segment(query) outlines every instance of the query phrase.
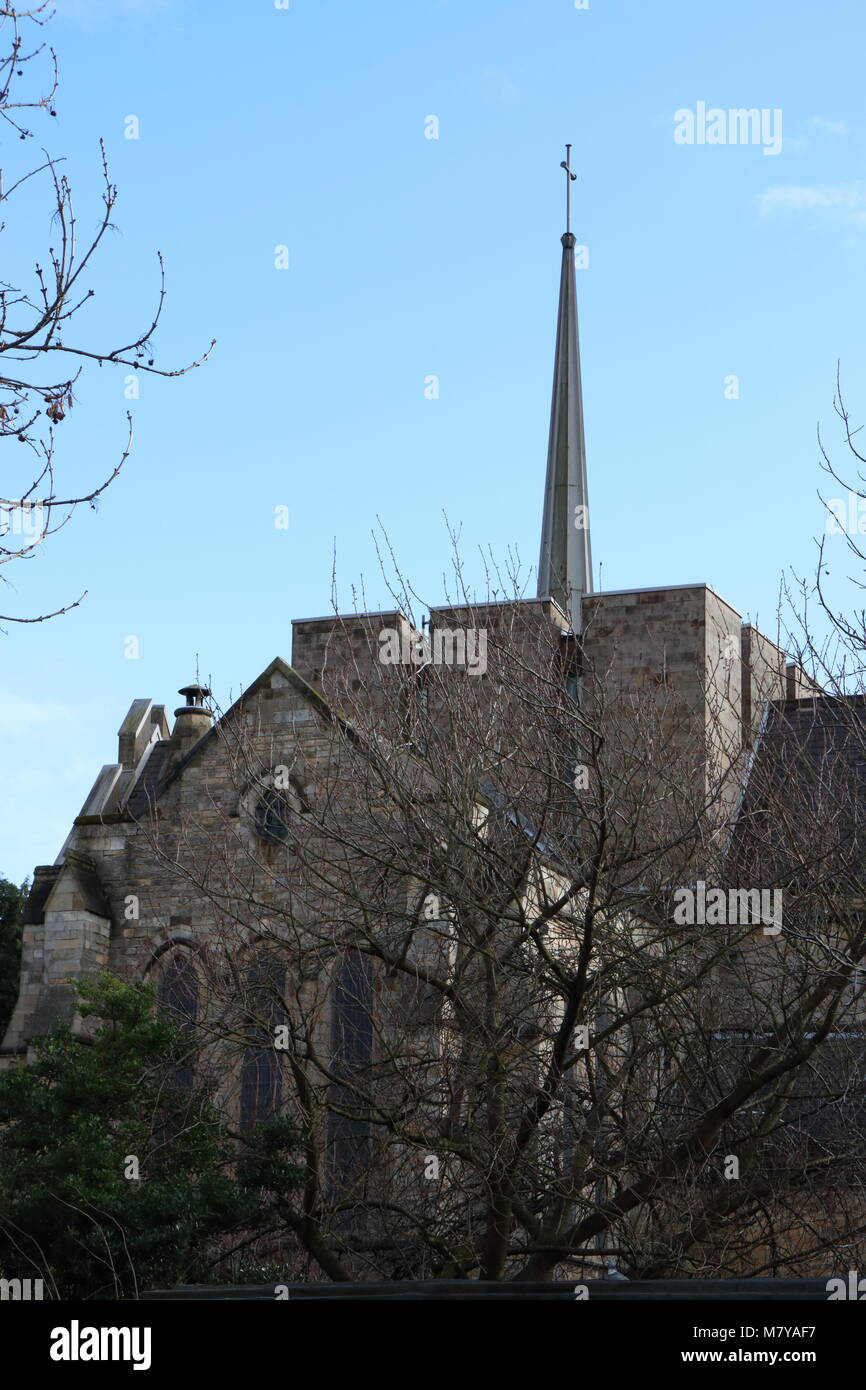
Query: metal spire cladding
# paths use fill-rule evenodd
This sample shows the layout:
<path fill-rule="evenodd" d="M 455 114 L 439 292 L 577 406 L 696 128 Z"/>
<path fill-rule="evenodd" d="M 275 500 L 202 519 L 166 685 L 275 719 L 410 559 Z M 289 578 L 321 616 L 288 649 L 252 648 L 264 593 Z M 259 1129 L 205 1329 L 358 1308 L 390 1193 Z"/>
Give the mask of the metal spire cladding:
<path fill-rule="evenodd" d="M 567 230 L 561 239 L 563 247 L 544 509 L 538 580 L 538 597 L 554 599 L 569 618 L 574 632 L 581 632 L 581 601 L 583 594 L 592 592 L 592 567 L 579 346 L 574 251 L 576 240 L 570 229 L 570 182 L 576 177 L 570 169 L 570 144 L 562 167 L 566 172 L 567 204 Z"/>

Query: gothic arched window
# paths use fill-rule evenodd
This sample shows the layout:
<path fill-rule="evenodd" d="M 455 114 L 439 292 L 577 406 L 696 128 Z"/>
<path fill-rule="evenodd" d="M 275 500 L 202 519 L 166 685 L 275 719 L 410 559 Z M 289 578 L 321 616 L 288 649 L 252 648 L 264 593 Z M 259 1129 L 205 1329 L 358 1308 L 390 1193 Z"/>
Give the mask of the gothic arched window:
<path fill-rule="evenodd" d="M 160 973 L 157 994 L 157 1007 L 160 1012 L 166 1014 L 177 1030 L 170 1080 L 174 1086 L 191 1086 L 193 1081 L 193 1058 L 195 1033 L 198 1011 L 199 981 L 192 957 L 187 951 L 176 949 L 171 952 Z"/>
<path fill-rule="evenodd" d="M 360 1194 L 371 1157 L 371 1126 L 363 1090 L 369 1083 L 369 1072 L 373 1058 L 373 980 L 371 959 L 354 948 L 344 956 L 335 971 L 332 992 L 331 1046 L 332 1069 L 337 1078 L 331 1089 L 332 1108 L 328 1120 L 329 1155 L 333 1195 L 337 1198 Z"/>
<path fill-rule="evenodd" d="M 275 1042 L 275 1029 L 287 1021 L 282 999 L 285 977 L 285 967 L 274 953 L 264 953 L 253 961 L 246 972 L 244 1002 L 246 1045 L 241 1069 L 240 1092 L 240 1128 L 247 1132 L 279 1113 L 282 1107 L 282 1074 Z"/>
<path fill-rule="evenodd" d="M 309 809 L 300 780 L 284 763 L 275 768 L 262 770 L 247 788 L 239 803 L 239 809 L 246 827 L 267 846 L 292 845 L 299 828 L 299 820 Z"/>
<path fill-rule="evenodd" d="M 283 843 L 288 840 L 292 813 L 298 809 L 286 792 L 275 788 L 267 788 L 256 803 L 255 814 L 256 829 L 261 838 L 271 843 Z"/>

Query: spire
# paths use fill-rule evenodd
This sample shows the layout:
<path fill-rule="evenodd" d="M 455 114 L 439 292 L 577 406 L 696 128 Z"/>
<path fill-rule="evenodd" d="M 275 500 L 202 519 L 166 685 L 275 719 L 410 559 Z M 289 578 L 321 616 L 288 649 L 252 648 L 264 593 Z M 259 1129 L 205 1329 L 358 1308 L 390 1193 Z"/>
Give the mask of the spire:
<path fill-rule="evenodd" d="M 581 597 L 592 590 L 592 570 L 579 346 L 574 251 L 576 240 L 570 229 L 570 183 L 576 176 L 570 171 L 570 144 L 565 163 L 567 195 L 567 230 L 561 239 L 563 248 L 547 468 L 537 596 L 554 598 L 569 618 L 574 632 L 581 631 Z"/>

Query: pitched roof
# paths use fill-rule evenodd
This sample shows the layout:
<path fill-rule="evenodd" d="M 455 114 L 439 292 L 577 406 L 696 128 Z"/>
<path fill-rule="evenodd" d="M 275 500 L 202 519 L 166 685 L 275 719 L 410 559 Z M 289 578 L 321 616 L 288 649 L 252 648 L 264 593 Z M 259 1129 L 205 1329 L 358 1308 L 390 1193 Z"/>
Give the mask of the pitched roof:
<path fill-rule="evenodd" d="M 170 740 L 161 741 L 154 745 L 147 765 L 127 804 L 126 810 L 132 818 L 138 818 L 148 810 L 191 762 L 201 754 L 227 725 L 235 720 L 249 701 L 270 684 L 274 676 L 278 675 L 328 722 L 337 723 L 349 737 L 359 741 L 359 737 L 345 718 L 337 713 L 321 694 L 305 680 L 282 658 L 276 657 L 175 766 L 169 766 Z"/>
<path fill-rule="evenodd" d="M 855 893 L 863 890 L 866 865 L 866 695 L 844 697 L 818 696 L 770 703 L 756 745 L 731 840 L 731 854 L 734 864 L 759 866 L 766 882 L 801 881 L 806 877 L 837 877 L 839 892 Z"/>

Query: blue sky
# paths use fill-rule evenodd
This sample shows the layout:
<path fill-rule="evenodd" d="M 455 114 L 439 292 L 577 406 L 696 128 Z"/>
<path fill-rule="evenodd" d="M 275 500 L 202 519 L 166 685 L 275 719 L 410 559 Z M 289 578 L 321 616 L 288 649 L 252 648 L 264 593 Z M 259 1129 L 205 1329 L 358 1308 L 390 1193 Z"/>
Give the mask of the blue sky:
<path fill-rule="evenodd" d="M 606 589 L 704 581 L 773 634 L 779 579 L 786 566 L 808 574 L 822 520 L 815 429 L 820 419 L 836 443 L 831 403 L 838 357 L 854 415 L 866 419 L 864 87 L 865 10 L 859 0 L 730 0 L 723 6 L 632 0 L 412 0 L 243 0 L 61 0 L 50 33 L 62 66 L 57 118 L 41 137 L 66 158 L 83 230 L 98 214 L 98 137 L 104 137 L 121 200 L 78 337 L 85 344 L 123 341 L 153 305 L 158 248 L 166 258 L 169 298 L 157 344 L 161 364 L 177 366 L 219 340 L 208 364 L 178 381 L 142 378 L 131 460 L 95 512 L 85 511 L 14 574 L 6 611 L 35 613 L 89 592 L 79 609 L 46 625 L 10 626 L 0 640 L 0 872 L 17 879 L 54 858 L 101 765 L 116 758 L 116 731 L 132 698 L 149 695 L 173 708 L 197 664 L 223 706 L 277 654 L 290 658 L 292 618 L 330 612 L 334 553 L 341 607 L 363 581 L 369 608 L 390 606 L 371 535 L 379 518 L 416 589 L 428 603 L 442 602 L 450 549 L 444 517 L 461 528 L 467 576 L 484 591 L 480 546 L 520 553 L 531 586 L 540 526 L 563 209 L 563 143 L 574 144 L 573 227 L 590 260 L 578 276 L 594 557 Z M 75 408 L 57 433 L 60 476 L 80 484 L 110 469 L 125 443 L 124 371 L 94 370 L 80 380 Z M 781 110 L 784 138 L 778 155 L 755 145 L 677 144 L 674 113 L 697 106 Z M 9 216 L 4 248 L 15 261 L 50 242 L 47 205 L 34 196 Z M 274 507 L 289 507 L 289 529 L 274 528 Z M 427 376 L 439 377 L 439 400 L 424 398 Z M 123 137 L 127 116 L 139 118 L 139 139 Z M 140 639 L 139 658 L 124 657 L 128 635 Z M 725 399 L 727 377 L 739 378 L 739 399 Z M 285 245 L 290 268 L 275 268 L 275 247 Z M 3 165 L 22 157 L 4 136 Z M 439 139 L 424 138 L 430 115 L 438 118 Z"/>

